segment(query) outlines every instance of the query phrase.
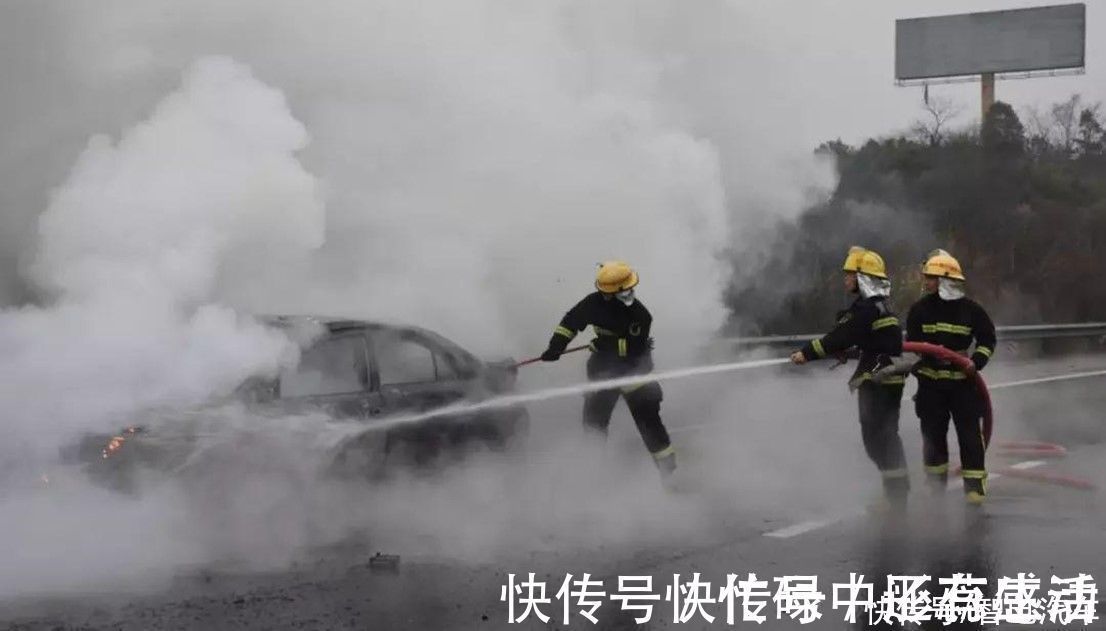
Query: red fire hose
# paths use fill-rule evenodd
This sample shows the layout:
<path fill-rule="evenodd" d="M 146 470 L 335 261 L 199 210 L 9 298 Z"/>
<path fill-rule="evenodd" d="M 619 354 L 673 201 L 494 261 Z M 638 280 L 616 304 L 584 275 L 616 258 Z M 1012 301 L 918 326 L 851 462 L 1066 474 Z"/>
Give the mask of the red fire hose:
<path fill-rule="evenodd" d="M 983 425 L 984 447 L 990 445 L 993 428 L 993 415 L 992 406 L 988 389 L 981 375 L 974 368 L 973 362 L 968 358 L 956 352 L 941 346 L 929 343 L 908 341 L 903 343 L 903 351 L 934 357 L 948 362 L 965 371 L 972 370 L 972 379 L 980 395 L 984 405 L 983 416 Z"/>
<path fill-rule="evenodd" d="M 1097 487 L 1089 481 L 1069 476 L 1007 467 L 995 472 L 1006 476 L 1065 486 L 1082 490 L 1093 490 Z M 1067 453 L 1064 447 L 1050 443 L 1019 441 L 998 443 L 999 455 L 1043 457 L 1063 457 Z M 967 371 L 972 364 L 970 359 L 946 348 L 932 344 L 917 342 L 903 342 L 903 351 L 926 355 L 950 362 L 958 368 Z M 988 388 L 979 371 L 972 371 L 972 379 L 980 395 L 984 405 L 983 416 L 983 431 L 985 448 L 991 444 L 993 425 L 993 410 Z"/>
<path fill-rule="evenodd" d="M 1037 471 L 1020 469 L 1016 469 L 1010 467 L 1001 469 L 996 472 L 1014 478 L 1019 478 L 1082 490 L 1097 490 L 1096 484 L 1080 478 Z"/>
<path fill-rule="evenodd" d="M 1013 441 L 1003 441 L 995 444 L 1000 454 L 1006 456 L 1019 456 L 1041 458 L 1061 458 L 1067 456 L 1067 450 L 1063 446 L 1051 443 L 1037 442 Z"/>

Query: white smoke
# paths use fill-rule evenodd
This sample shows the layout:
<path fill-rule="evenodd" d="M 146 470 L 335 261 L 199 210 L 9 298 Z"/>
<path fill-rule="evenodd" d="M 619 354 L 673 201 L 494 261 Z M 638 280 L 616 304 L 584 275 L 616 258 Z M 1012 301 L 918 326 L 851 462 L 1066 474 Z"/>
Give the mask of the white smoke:
<path fill-rule="evenodd" d="M 426 324 L 481 353 L 539 352 L 562 312 L 591 289 L 595 262 L 625 258 L 641 272 L 639 296 L 653 312 L 662 367 L 676 350 L 691 350 L 721 324 L 727 263 L 719 258 L 737 227 L 730 220 L 799 203 L 789 184 L 806 179 L 810 166 L 778 170 L 780 155 L 761 146 L 781 142 L 754 113 L 729 108 L 746 90 L 744 77 L 719 63 L 742 63 L 742 43 L 726 31 L 741 15 L 724 2 L 705 3 L 694 11 L 667 2 L 513 2 L 483 0 L 473 3 L 293 3 L 277 2 L 113 3 L 66 9 L 58 49 L 71 53 L 67 67 L 90 100 L 89 112 L 101 111 L 95 130 L 128 129 L 114 142 L 98 136 L 85 149 L 42 215 L 28 275 L 51 302 L 0 316 L 0 366 L 12 387 L 0 403 L 17 438 L 45 451 L 84 429 L 102 429 L 148 405 L 186 405 L 231 386 L 250 372 L 271 372 L 287 357 L 287 345 L 237 312 L 315 312 Z M 201 550 L 172 548 L 186 559 L 246 538 L 258 546 L 289 549 L 309 538 L 296 522 L 266 516 L 270 501 L 284 508 L 286 497 L 276 485 L 258 493 L 252 476 L 246 491 L 221 505 L 236 526 L 196 528 Z M 134 515 L 125 532 L 145 533 L 144 551 L 177 534 L 155 505 Z M 398 529 L 440 528 L 440 488 L 413 504 L 401 485 L 387 498 L 418 508 L 419 525 L 388 523 Z M 605 530 L 613 532 L 643 513 L 640 489 L 652 479 L 625 475 L 631 500 Z M 567 508 L 594 480 L 574 478 L 560 485 L 546 510 Z M 85 540 L 65 530 L 89 576 L 96 576 L 97 554 L 84 549 Z M 230 54 L 287 95 L 287 101 L 228 58 L 193 59 L 212 51 Z M 605 492 L 579 508 L 580 520 L 611 512 Z M 110 529 L 121 518 L 75 508 L 85 522 Z M 696 418 L 696 404 L 665 409 L 673 417 Z M 547 451 L 551 471 L 562 467 L 564 449 Z M 572 404 L 569 421 L 554 427 L 578 430 L 578 404 Z M 330 513 L 291 502 L 300 518 Z M 182 67 L 189 67 L 181 88 L 163 98 Z M 262 538 L 260 524 L 294 531 Z M 27 513 L 27 520 L 71 513 L 44 510 Z M 136 127 L 137 102 L 154 111 Z M 634 473 L 648 458 L 635 441 Z M 770 102 L 755 111 L 776 116 L 779 104 Z M 530 373 L 537 382 L 551 379 L 549 368 Z M 566 359 L 564 369 L 581 378 L 580 366 Z M 566 532 L 575 525 L 556 521 L 549 527 Z M 615 426 L 631 427 L 619 411 Z M 104 573 L 127 569 L 103 563 Z"/>
<path fill-rule="evenodd" d="M 162 91 L 166 75 L 209 50 L 221 50 L 247 63 L 282 89 L 314 138 L 302 159 L 326 180 L 327 243 L 308 263 L 283 265 L 278 287 L 258 281 L 249 265 L 236 265 L 219 275 L 219 297 L 225 303 L 251 310 L 330 313 L 425 324 L 484 354 L 535 354 L 564 310 L 590 290 L 596 262 L 623 257 L 641 272 L 640 298 L 655 313 L 659 353 L 690 347 L 715 331 L 725 318 L 721 297 L 730 264 L 718 254 L 747 233 L 744 224 L 765 213 L 794 213 L 809 200 L 808 187 L 825 188 L 831 172 L 811 159 L 805 102 L 789 97 L 783 84 L 763 79 L 792 69 L 736 33 L 765 17 L 743 5 L 711 1 L 689 8 L 665 1 L 516 3 L 499 0 L 419 5 L 383 0 L 367 3 L 322 1 L 309 10 L 294 2 L 111 3 L 67 10 L 63 49 L 81 51 L 71 69 L 83 85 L 111 85 L 100 98 L 114 104 L 118 89 L 147 100 Z"/>
<path fill-rule="evenodd" d="M 641 297 L 657 314 L 658 338 L 687 340 L 714 331 L 724 315 L 718 291 L 725 273 L 713 257 L 727 239 L 728 229 L 718 150 L 669 114 L 660 97 L 663 63 L 618 26 L 617 11 L 573 3 L 522 6 L 490 1 L 464 7 L 442 3 L 421 11 L 386 2 L 359 10 L 339 2 L 306 16 L 294 5 L 277 4 L 268 27 L 304 55 L 289 68 L 287 55 L 243 45 L 238 54 L 263 59 L 271 71 L 287 77 L 293 103 L 303 103 L 306 119 L 318 142 L 310 158 L 324 165 L 331 191 L 328 241 L 313 267 L 297 278 L 299 304 L 281 301 L 287 311 L 309 309 L 418 323 L 434 328 L 484 353 L 539 350 L 563 311 L 590 290 L 596 262 L 612 258 L 627 259 L 642 275 Z M 270 288 L 239 281 L 233 294 L 253 308 L 273 302 Z M 341 33 L 333 44 L 315 41 L 319 32 Z M 607 33 L 591 31 L 598 22 L 619 30 Z M 495 20 L 479 19 L 482 11 L 497 15 Z"/>
<path fill-rule="evenodd" d="M 53 296 L 52 305 L 0 313 L 0 377 L 5 385 L 0 406 L 5 411 L 5 428 L 20 442 L 47 449 L 72 438 L 78 430 L 103 429 L 107 419 L 119 424 L 145 405 L 198 402 L 256 372 L 271 372 L 294 351 L 285 339 L 211 301 L 218 277 L 234 257 L 249 259 L 259 282 L 267 282 L 263 264 L 276 265 L 321 244 L 324 217 L 315 179 L 300 166 L 294 154 L 306 145 L 306 130 L 291 116 L 281 94 L 254 79 L 247 68 L 227 58 L 204 58 L 189 68 L 179 89 L 163 99 L 147 120 L 125 132 L 116 143 L 102 135 L 93 138 L 41 217 L 33 277 Z"/>
<path fill-rule="evenodd" d="M 190 546 L 176 527 L 183 508 L 165 496 L 139 504 L 89 490 L 77 480 L 57 479 L 58 449 L 75 443 L 84 432 L 111 432 L 133 422 L 143 423 L 142 411 L 152 406 L 190 406 L 233 388 L 250 375 L 273 372 L 295 358 L 297 347 L 282 335 L 212 300 L 221 275 L 243 266 L 257 283 L 279 284 L 280 269 L 321 246 L 325 218 L 316 179 L 302 167 L 295 156 L 307 143 L 307 131 L 291 114 L 282 94 L 257 80 L 248 68 L 226 57 L 206 57 L 189 66 L 179 88 L 164 98 L 144 121 L 126 130 L 117 141 L 105 136 L 93 137 L 41 216 L 32 278 L 52 297 L 48 305 L 0 311 L 0 399 L 6 439 L 0 447 L 5 519 L 0 537 L 18 547 L 0 572 L 0 593 L 79 586 L 94 580 L 128 578 L 169 562 L 202 561 L 205 548 Z M 28 497 L 21 494 L 44 471 L 51 488 Z M 66 563 L 41 563 L 55 555 Z"/>
<path fill-rule="evenodd" d="M 243 249 L 270 259 L 289 249 L 295 252 L 313 249 L 322 244 L 324 218 L 314 178 L 303 170 L 293 154 L 306 145 L 307 130 L 290 115 L 282 94 L 254 80 L 248 69 L 228 59 L 207 57 L 187 70 L 180 89 L 163 100 L 147 121 L 131 129 L 115 144 L 105 136 L 94 137 L 40 219 L 40 244 L 34 272 L 41 285 L 61 293 L 67 301 L 115 299 L 180 304 L 207 300 L 226 255 Z"/>

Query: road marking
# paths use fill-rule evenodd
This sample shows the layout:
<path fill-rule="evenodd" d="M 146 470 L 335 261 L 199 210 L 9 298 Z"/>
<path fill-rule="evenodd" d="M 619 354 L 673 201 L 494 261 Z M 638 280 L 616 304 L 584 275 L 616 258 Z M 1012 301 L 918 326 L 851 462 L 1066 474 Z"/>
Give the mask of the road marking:
<path fill-rule="evenodd" d="M 1075 373 L 1039 378 L 1022 380 L 991 385 L 988 385 L 988 390 L 992 390 L 1045 383 L 1068 380 L 1086 378 L 1098 376 L 1106 376 L 1106 370 Z"/>
<path fill-rule="evenodd" d="M 994 384 L 988 384 L 988 390 L 996 390 L 1037 384 L 1102 376 L 1106 376 L 1106 370 L 1098 370 L 1030 379 Z M 725 425 L 731 425 L 732 421 L 718 421 L 679 426 L 669 429 L 669 434 L 675 434 L 707 428 Z"/>
<path fill-rule="evenodd" d="M 866 513 L 866 508 L 857 508 L 843 514 L 818 520 L 803 521 L 783 528 L 764 533 L 763 536 L 774 538 L 790 538 L 816 530 Z M 1042 466 L 1049 463 L 1043 460 L 1031 460 L 1019 462 L 1009 466 L 1010 469 L 1025 470 Z M 960 487 L 959 478 L 954 478 L 949 481 L 946 491 L 952 491 Z M 988 478 L 992 480 L 1004 477 L 1002 473 L 989 473 Z"/>
<path fill-rule="evenodd" d="M 779 538 L 790 538 L 829 526 L 849 518 L 865 513 L 865 508 L 834 517 L 800 522 L 783 528 L 764 533 L 764 537 Z M 1106 376 L 1106 369 L 1015 381 L 989 385 L 989 390 L 993 390 L 1060 381 L 1102 376 Z M 729 420 L 680 426 L 668 430 L 672 434 L 731 424 Z M 1030 469 L 1045 465 L 1047 461 L 1037 460 L 1014 463 L 1009 468 L 1019 470 Z M 961 485 L 953 478 L 947 487 L 950 491 Z M 1004 477 L 1001 473 L 988 473 L 989 479 L 996 479 Z"/>
<path fill-rule="evenodd" d="M 800 535 L 838 522 L 855 514 L 850 512 L 849 514 L 820 520 L 814 520 L 802 522 L 783 528 L 765 533 L 764 536 L 775 538 L 788 538 Z"/>

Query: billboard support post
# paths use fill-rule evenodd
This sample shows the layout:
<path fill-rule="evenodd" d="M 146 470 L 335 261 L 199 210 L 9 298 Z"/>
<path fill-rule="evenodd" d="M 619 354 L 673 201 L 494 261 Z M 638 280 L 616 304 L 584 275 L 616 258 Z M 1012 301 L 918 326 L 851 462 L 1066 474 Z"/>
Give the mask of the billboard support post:
<path fill-rule="evenodd" d="M 992 72 L 986 72 L 981 74 L 981 122 L 986 120 L 987 115 L 994 103 L 995 99 L 995 74 Z"/>

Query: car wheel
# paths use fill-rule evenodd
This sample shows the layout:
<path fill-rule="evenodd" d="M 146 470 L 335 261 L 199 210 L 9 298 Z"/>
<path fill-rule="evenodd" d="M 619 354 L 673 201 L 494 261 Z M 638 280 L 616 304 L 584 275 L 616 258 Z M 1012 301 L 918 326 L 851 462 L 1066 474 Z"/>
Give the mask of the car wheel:
<path fill-rule="evenodd" d="M 530 425 L 530 420 L 528 412 L 525 408 L 515 408 L 507 411 L 485 421 L 480 424 L 481 430 L 479 436 L 487 447 L 496 452 L 519 452 L 523 450 L 528 440 Z"/>
<path fill-rule="evenodd" d="M 230 442 L 209 446 L 197 452 L 179 469 L 177 481 L 180 486 L 183 504 L 191 516 L 191 532 L 227 562 L 243 561 L 285 551 L 289 541 L 312 540 L 322 529 L 313 509 L 317 504 L 316 490 L 320 463 L 317 454 L 304 453 L 296 444 L 260 436 L 248 436 Z"/>
<path fill-rule="evenodd" d="M 345 479 L 360 479 L 373 481 L 382 479 L 387 471 L 387 462 L 392 440 L 390 433 L 381 431 L 369 431 L 346 440 L 337 447 L 328 471 L 331 475 Z"/>

